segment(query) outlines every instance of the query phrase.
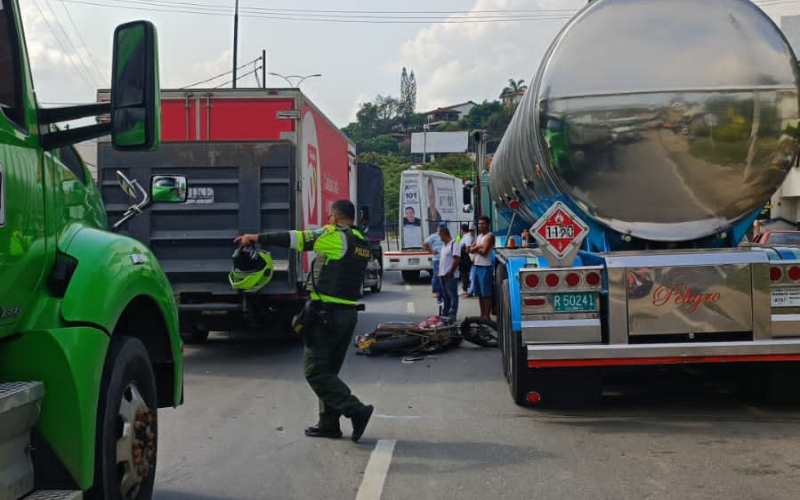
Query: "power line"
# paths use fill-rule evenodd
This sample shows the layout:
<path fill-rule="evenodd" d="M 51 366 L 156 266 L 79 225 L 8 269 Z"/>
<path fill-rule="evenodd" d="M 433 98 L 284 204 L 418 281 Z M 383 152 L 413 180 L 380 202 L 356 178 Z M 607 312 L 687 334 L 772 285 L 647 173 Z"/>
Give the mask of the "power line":
<path fill-rule="evenodd" d="M 64 35 L 64 37 L 72 48 L 75 55 L 88 76 L 92 79 L 97 87 L 103 86 L 101 84 L 89 69 L 80 53 L 62 24 L 59 17 L 48 0 L 43 0 L 52 14 L 61 31 Z"/>
<path fill-rule="evenodd" d="M 219 74 L 198 82 L 188 85 L 179 88 L 185 89 L 209 82 L 226 75 L 232 73 L 232 70 L 230 70 Z M 252 60 L 236 68 L 238 70 L 243 68 L 261 59 L 260 57 Z"/>
<path fill-rule="evenodd" d="M 57 36 L 54 29 L 47 19 L 37 1 L 33 0 L 36 7 L 45 23 L 64 52 L 67 57 L 67 60 L 74 66 L 78 73 L 78 74 L 84 82 L 90 89 L 94 90 L 96 87 L 91 84 L 86 78 L 81 70 L 72 59 L 73 58 L 69 57 L 68 51 L 61 40 Z"/>
<path fill-rule="evenodd" d="M 239 80 L 245 77 L 258 72 L 261 68 L 261 66 L 258 66 L 252 70 L 237 76 L 236 80 L 238 81 Z M 226 85 L 232 84 L 234 80 L 230 80 L 214 87 L 212 88 L 220 88 Z"/>
<path fill-rule="evenodd" d="M 240 8 L 240 15 L 251 18 L 262 19 L 339 23 L 384 24 L 460 24 L 506 22 L 560 20 L 558 19 L 569 19 L 575 11 L 561 10 L 566 14 L 540 15 L 527 14 L 518 16 L 502 15 L 480 15 L 452 16 L 443 20 L 440 16 L 394 16 L 345 14 L 347 17 L 333 17 L 329 14 L 305 14 L 297 13 L 291 14 L 269 13 L 263 10 L 251 8 Z M 196 5 L 192 8 L 187 2 L 180 3 L 174 2 L 156 2 L 144 0 L 105 0 L 112 2 L 122 2 L 112 4 L 86 0 L 55 0 L 62 2 L 123 9 L 142 10 L 137 5 L 149 6 L 149 10 L 153 12 L 186 13 L 191 14 L 217 16 L 230 16 L 233 11 L 229 8 Z"/>
<path fill-rule="evenodd" d="M 81 43 L 86 50 L 93 67 L 103 81 L 106 79 L 106 75 L 99 69 L 99 66 L 92 53 L 88 46 L 82 37 L 80 31 L 76 25 L 70 11 L 65 3 L 61 2 L 62 7 L 65 11 L 71 24 Z"/>

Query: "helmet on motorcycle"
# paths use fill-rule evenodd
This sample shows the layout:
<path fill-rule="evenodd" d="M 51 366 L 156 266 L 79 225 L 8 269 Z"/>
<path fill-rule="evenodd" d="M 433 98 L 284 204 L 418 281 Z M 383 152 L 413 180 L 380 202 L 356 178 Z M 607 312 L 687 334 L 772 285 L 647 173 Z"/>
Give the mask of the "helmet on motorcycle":
<path fill-rule="evenodd" d="M 240 246 L 236 249 L 232 255 L 233 267 L 229 274 L 229 282 L 234 289 L 241 290 L 245 292 L 253 292 L 257 291 L 267 284 L 272 278 L 274 265 L 271 256 L 268 252 L 262 250 L 256 245 L 251 245 L 245 248 Z"/>

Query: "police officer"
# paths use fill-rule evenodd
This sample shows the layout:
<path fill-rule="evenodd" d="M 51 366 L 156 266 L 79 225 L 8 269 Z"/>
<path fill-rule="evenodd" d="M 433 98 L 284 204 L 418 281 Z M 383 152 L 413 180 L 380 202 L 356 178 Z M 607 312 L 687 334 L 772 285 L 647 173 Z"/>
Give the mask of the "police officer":
<path fill-rule="evenodd" d="M 356 305 L 365 269 L 370 257 L 370 249 L 367 240 L 355 226 L 355 207 L 349 200 L 343 199 L 332 203 L 327 225 L 319 229 L 303 231 L 282 231 L 238 236 L 234 241 L 245 246 L 256 243 L 266 246 L 288 247 L 302 252 L 312 250 L 318 255 L 313 262 L 307 286 L 312 305 L 305 310 L 318 311 L 308 325 L 303 335 L 305 345 L 303 360 L 306 380 L 319 399 L 319 418 L 317 424 L 305 428 L 305 435 L 311 437 L 342 438 L 339 421 L 342 414 L 351 419 L 353 428 L 351 440 L 359 441 L 373 412 L 373 405 L 364 405 L 338 376 L 346 355 L 357 321 Z"/>

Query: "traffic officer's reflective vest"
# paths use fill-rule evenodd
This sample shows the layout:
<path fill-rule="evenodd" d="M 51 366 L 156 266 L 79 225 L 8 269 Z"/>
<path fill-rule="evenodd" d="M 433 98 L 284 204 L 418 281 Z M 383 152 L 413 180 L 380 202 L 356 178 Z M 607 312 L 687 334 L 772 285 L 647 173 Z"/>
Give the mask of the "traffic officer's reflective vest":
<path fill-rule="evenodd" d="M 351 304 L 355 304 L 359 297 L 359 292 L 364 276 L 365 269 L 370 258 L 370 249 L 367 240 L 357 229 L 347 226 L 334 226 L 336 230 L 318 237 L 314 245 L 315 249 L 322 239 L 338 237 L 341 241 L 343 254 L 341 258 L 334 259 L 327 255 L 319 253 L 315 259 L 311 271 L 312 275 L 307 284 L 307 290 L 313 299 L 328 302 Z"/>

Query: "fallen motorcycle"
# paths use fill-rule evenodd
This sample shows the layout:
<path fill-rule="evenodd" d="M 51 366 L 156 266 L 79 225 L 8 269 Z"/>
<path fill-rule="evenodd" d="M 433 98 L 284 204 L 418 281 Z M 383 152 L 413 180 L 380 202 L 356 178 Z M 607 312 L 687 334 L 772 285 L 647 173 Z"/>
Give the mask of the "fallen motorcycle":
<path fill-rule="evenodd" d="M 418 324 L 395 322 L 379 324 L 374 331 L 363 335 L 358 335 L 355 340 L 355 345 L 366 355 L 394 352 L 413 354 L 433 353 L 457 346 L 464 340 L 483 347 L 498 347 L 497 326 L 495 322 L 481 317 L 467 317 L 460 323 L 448 322 L 438 316 L 434 316 L 423 321 Z"/>

